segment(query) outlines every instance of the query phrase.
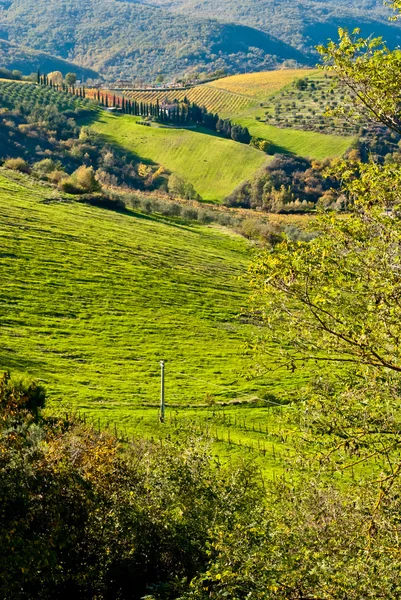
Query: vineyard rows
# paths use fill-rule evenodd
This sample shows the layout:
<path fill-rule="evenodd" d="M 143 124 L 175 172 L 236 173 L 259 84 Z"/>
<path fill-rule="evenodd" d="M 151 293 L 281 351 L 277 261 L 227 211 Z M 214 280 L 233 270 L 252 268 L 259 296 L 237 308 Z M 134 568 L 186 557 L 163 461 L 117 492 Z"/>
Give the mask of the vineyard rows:
<path fill-rule="evenodd" d="M 243 110 L 253 105 L 253 101 L 244 97 L 221 90 L 216 89 L 206 86 L 198 86 L 189 90 L 155 91 L 143 92 L 125 91 L 124 96 L 136 101 L 154 103 L 158 100 L 160 104 L 166 102 L 183 101 L 185 97 L 191 102 L 195 103 L 199 106 L 205 106 L 209 112 L 218 113 L 224 116 Z"/>

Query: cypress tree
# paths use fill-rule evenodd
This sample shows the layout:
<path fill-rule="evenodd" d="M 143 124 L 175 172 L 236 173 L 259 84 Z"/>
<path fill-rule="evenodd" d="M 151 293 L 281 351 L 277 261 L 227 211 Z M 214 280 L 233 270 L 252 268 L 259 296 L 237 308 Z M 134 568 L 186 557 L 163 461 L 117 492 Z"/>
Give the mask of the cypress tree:
<path fill-rule="evenodd" d="M 40 85 L 41 83 L 41 76 L 40 71 L 38 68 L 37 75 L 37 84 Z"/>

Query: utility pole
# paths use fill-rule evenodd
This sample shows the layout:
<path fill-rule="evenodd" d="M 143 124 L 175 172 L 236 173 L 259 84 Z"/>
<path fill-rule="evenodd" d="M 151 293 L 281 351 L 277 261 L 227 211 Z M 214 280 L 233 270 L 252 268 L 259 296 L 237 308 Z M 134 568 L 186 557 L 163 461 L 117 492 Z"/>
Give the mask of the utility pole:
<path fill-rule="evenodd" d="M 161 372 L 161 386 L 160 407 L 160 422 L 164 424 L 165 416 L 165 408 L 164 387 L 164 360 L 160 360 Z"/>

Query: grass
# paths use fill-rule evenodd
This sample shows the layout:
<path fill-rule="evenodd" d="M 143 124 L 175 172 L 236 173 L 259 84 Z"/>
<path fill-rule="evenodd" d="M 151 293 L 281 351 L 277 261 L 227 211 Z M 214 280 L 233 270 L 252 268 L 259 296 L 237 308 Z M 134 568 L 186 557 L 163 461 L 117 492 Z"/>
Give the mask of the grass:
<path fill-rule="evenodd" d="M 136 124 L 140 118 L 122 115 L 110 115 L 103 111 L 91 125 L 96 131 L 104 135 L 109 141 L 122 147 L 138 156 L 145 161 L 160 164 L 168 171 L 179 175 L 191 183 L 204 200 L 217 202 L 221 201 L 228 195 L 243 181 L 252 177 L 269 159 L 265 154 L 246 145 L 195 130 L 160 127 L 146 127 Z"/>
<path fill-rule="evenodd" d="M 284 70 L 269 71 L 236 75 L 219 79 L 204 85 L 207 87 L 214 87 L 224 91 L 242 95 L 258 100 L 263 100 L 274 93 L 291 83 L 296 79 L 314 75 L 319 71 L 308 69 L 282 69 Z"/>
<path fill-rule="evenodd" d="M 272 472 L 269 465 L 274 458 L 277 473 L 291 446 L 281 408 L 275 406 L 287 392 L 295 394 L 308 375 L 304 370 L 292 374 L 286 371 L 258 379 L 248 379 L 253 359 L 244 349 L 254 332 L 254 328 L 238 317 L 247 301 L 248 289 L 244 275 L 253 252 L 245 239 L 208 227 L 181 223 L 134 213 L 120 214 L 61 199 L 49 188 L 32 183 L 27 176 L 10 176 L 3 169 L 0 173 L 1 301 L 1 342 L 0 367 L 42 379 L 48 386 L 50 411 L 79 410 L 100 427 L 116 428 L 120 435 L 127 433 L 156 437 L 174 433 L 177 427 L 193 427 L 199 433 L 210 433 L 216 440 L 216 451 L 221 456 L 234 458 L 245 453 Z M 159 361 L 166 359 L 167 422 L 164 428 L 158 424 Z M 251 402 L 267 393 L 274 404 L 260 406 Z"/>
<path fill-rule="evenodd" d="M 329 135 L 311 131 L 304 131 L 296 129 L 284 129 L 270 125 L 256 120 L 250 117 L 236 119 L 235 121 L 248 128 L 252 136 L 269 140 L 273 147 L 271 153 L 289 153 L 301 156 L 319 159 L 332 158 L 342 155 L 350 146 L 355 139 L 347 136 Z"/>

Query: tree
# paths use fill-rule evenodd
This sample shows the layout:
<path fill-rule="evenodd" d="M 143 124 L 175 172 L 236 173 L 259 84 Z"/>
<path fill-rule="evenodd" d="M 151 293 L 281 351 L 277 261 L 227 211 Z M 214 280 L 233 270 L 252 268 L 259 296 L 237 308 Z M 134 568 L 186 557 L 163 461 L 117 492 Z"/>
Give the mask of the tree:
<path fill-rule="evenodd" d="M 75 86 L 75 85 L 77 81 L 77 75 L 74 73 L 70 72 L 66 74 L 65 79 L 66 84 L 70 87 Z"/>
<path fill-rule="evenodd" d="M 62 85 L 63 81 L 63 76 L 61 72 L 59 71 L 55 71 L 48 74 L 48 79 L 52 84 L 61 85 Z"/>
<path fill-rule="evenodd" d="M 399 404 L 401 393 L 401 173 L 397 164 L 360 163 L 355 160 L 342 160 L 329 173 L 340 181 L 349 212 L 345 220 L 323 211 L 313 227 L 316 237 L 308 243 L 287 240 L 259 257 L 251 269 L 255 315 L 265 327 L 265 343 L 257 343 L 261 368 L 271 362 L 293 370 L 312 362 L 319 376 L 318 365 L 325 365 L 321 376 L 311 388 L 306 405 L 315 440 L 318 434 L 327 452 L 320 457 L 324 464 L 330 459 L 341 469 L 350 469 L 355 464 L 368 464 L 365 481 L 368 490 L 374 481 L 379 488 L 365 530 L 371 544 L 379 522 L 379 512 L 390 515 L 390 528 L 395 526 L 394 516 L 400 491 L 401 462 L 399 456 L 401 445 Z M 399 131 L 398 112 L 401 79 L 399 66 L 400 50 L 388 51 L 379 40 L 354 40 L 345 30 L 340 30 L 340 42 L 320 49 L 330 70 L 334 70 L 349 89 L 355 110 L 374 117 L 395 131 Z M 373 475 L 372 460 L 380 460 L 381 476 Z M 391 4 L 400 10 L 401 2 Z M 400 550 L 399 542 L 393 545 Z"/>

